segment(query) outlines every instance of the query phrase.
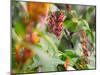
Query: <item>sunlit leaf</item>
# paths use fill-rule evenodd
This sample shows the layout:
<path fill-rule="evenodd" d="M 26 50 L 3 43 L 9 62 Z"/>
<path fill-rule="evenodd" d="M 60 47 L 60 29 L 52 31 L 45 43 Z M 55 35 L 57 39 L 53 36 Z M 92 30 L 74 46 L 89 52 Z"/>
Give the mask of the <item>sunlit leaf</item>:
<path fill-rule="evenodd" d="M 73 32 L 77 31 L 77 23 L 76 23 L 71 20 L 66 20 L 64 23 L 65 29 L 66 27 L 69 31 Z"/>
<path fill-rule="evenodd" d="M 90 30 L 89 25 L 87 21 L 83 19 L 82 19 L 78 22 L 78 26 L 79 25 L 81 29 L 88 30 Z"/>
<path fill-rule="evenodd" d="M 22 37 L 25 36 L 26 30 L 26 26 L 20 21 L 16 21 L 15 24 L 15 32 L 16 32 L 18 36 Z"/>

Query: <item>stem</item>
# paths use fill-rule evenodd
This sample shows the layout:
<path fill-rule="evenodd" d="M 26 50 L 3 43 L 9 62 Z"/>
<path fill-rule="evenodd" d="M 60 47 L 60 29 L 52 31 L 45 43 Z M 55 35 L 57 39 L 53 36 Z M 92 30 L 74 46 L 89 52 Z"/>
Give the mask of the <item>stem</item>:
<path fill-rule="evenodd" d="M 14 30 L 13 28 L 12 30 L 12 38 L 19 43 L 21 42 L 21 40 L 17 35 Z"/>

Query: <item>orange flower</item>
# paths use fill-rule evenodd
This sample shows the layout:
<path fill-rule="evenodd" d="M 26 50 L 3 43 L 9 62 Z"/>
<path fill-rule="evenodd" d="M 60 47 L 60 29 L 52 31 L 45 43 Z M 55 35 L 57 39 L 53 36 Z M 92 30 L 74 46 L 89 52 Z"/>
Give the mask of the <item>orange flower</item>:
<path fill-rule="evenodd" d="M 40 40 L 40 35 L 39 37 L 38 32 L 35 31 L 29 34 L 26 34 L 25 40 L 28 42 L 35 44 L 37 44 Z"/>
<path fill-rule="evenodd" d="M 21 45 L 17 44 L 15 48 L 16 52 L 16 60 L 19 64 L 19 62 L 24 63 L 25 63 L 29 60 L 27 59 L 33 58 L 31 57 L 35 55 L 35 52 L 27 48 L 22 47 Z"/>
<path fill-rule="evenodd" d="M 39 42 L 40 38 L 41 37 L 39 37 L 37 32 L 33 32 L 32 35 L 32 43 L 34 43 L 35 44 Z"/>
<path fill-rule="evenodd" d="M 32 2 L 28 2 L 27 4 L 27 8 L 29 16 L 30 17 L 35 21 L 39 21 L 40 17 L 43 16 L 45 16 L 43 17 L 47 16 L 50 6 L 50 4 L 48 3 L 40 3 Z"/>
<path fill-rule="evenodd" d="M 16 61 L 19 62 L 21 58 L 20 59 L 19 51 L 21 47 L 22 46 L 18 44 L 17 43 L 15 47 L 16 53 Z"/>
<path fill-rule="evenodd" d="M 29 18 L 28 20 L 27 18 L 23 19 L 25 23 L 27 26 L 26 30 L 28 33 L 32 32 L 32 28 L 35 23 L 39 22 L 40 24 L 40 28 L 43 29 L 44 28 L 44 24 L 47 18 L 48 14 L 51 4 L 47 3 L 41 3 L 31 2 L 27 2 L 27 10 Z M 31 22 L 31 23 L 30 24 L 30 22 Z"/>
<path fill-rule="evenodd" d="M 70 63 L 69 58 L 67 57 L 64 65 L 64 69 L 65 67 L 66 71 Z"/>

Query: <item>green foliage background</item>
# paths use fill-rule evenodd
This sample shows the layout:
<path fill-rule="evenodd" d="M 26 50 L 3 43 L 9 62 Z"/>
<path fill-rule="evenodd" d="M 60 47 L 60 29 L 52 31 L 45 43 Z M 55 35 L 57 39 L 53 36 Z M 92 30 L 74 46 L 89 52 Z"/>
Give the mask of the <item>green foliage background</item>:
<path fill-rule="evenodd" d="M 64 29 L 62 33 L 61 39 L 59 40 L 57 39 L 55 35 L 49 32 L 48 33 L 47 25 L 48 25 L 46 21 L 45 25 L 45 29 L 39 32 L 41 39 L 39 43 L 35 45 L 28 43 L 22 40 L 26 33 L 25 29 L 26 29 L 25 25 L 24 24 L 21 20 L 22 16 L 24 15 L 21 15 L 26 13 L 24 11 L 23 13 L 23 8 L 20 2 L 16 1 L 12 1 L 12 5 L 11 9 L 12 15 L 12 48 L 11 52 L 12 58 L 11 56 L 12 68 L 12 72 L 17 73 L 30 73 L 45 72 L 62 71 L 66 71 L 64 67 L 65 62 L 67 56 L 69 59 L 70 64 L 69 66 L 73 68 L 75 70 L 85 70 L 94 69 L 96 68 L 95 64 L 96 65 L 95 61 L 96 59 L 95 49 L 96 39 L 96 14 L 95 16 L 96 12 L 95 13 L 96 7 L 94 6 L 76 5 L 72 5 L 72 9 L 71 12 L 68 12 L 66 9 L 64 4 L 58 4 L 52 4 L 52 8 L 50 11 L 52 14 L 52 9 L 55 9 L 56 11 L 55 7 L 64 11 L 67 17 L 64 22 Z M 31 63 L 27 64 L 18 64 L 15 59 L 16 52 L 15 51 L 15 47 L 16 43 L 22 44 L 27 47 L 36 52 L 36 56 L 33 56 L 32 60 L 31 58 Z M 87 58 L 82 55 L 82 48 L 81 37 L 76 33 L 80 33 L 80 31 L 79 30 L 83 29 L 86 33 L 86 34 L 89 41 L 87 46 L 90 52 L 90 54 Z M 73 33 L 73 35 L 69 34 L 71 35 L 65 33 L 64 30 L 66 30 L 70 33 Z M 88 60 L 91 62 L 87 64 L 85 61 L 86 61 Z M 90 45 L 91 43 L 93 46 L 92 48 Z M 58 8 L 59 5 L 61 6 Z M 35 29 L 34 27 L 33 32 Z M 19 67 L 22 66 L 21 68 Z M 50 13 L 49 14 L 50 16 Z"/>

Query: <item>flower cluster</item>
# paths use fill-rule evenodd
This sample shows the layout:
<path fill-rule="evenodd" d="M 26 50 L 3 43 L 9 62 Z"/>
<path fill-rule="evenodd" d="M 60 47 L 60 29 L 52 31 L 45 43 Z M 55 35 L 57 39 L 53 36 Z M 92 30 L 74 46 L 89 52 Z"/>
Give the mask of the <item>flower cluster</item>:
<path fill-rule="evenodd" d="M 40 39 L 39 34 L 38 36 L 38 32 L 34 31 L 34 32 L 27 34 L 26 33 L 25 41 L 35 44 L 39 43 Z"/>
<path fill-rule="evenodd" d="M 84 56 L 89 56 L 89 51 L 87 47 L 87 44 L 86 33 L 83 29 L 81 32 L 83 40 L 82 43 L 82 47 Z"/>
<path fill-rule="evenodd" d="M 57 12 L 53 12 L 49 18 L 48 21 L 48 28 L 49 32 L 51 32 L 55 34 L 58 39 L 59 39 L 63 29 L 63 24 L 65 17 L 64 12 L 60 11 L 55 11 Z"/>
<path fill-rule="evenodd" d="M 25 63 L 29 60 L 27 59 L 31 59 L 34 54 L 35 53 L 31 50 L 22 46 L 18 44 L 17 43 L 15 48 L 16 52 L 16 60 L 19 64 L 19 62 L 24 63 Z"/>

